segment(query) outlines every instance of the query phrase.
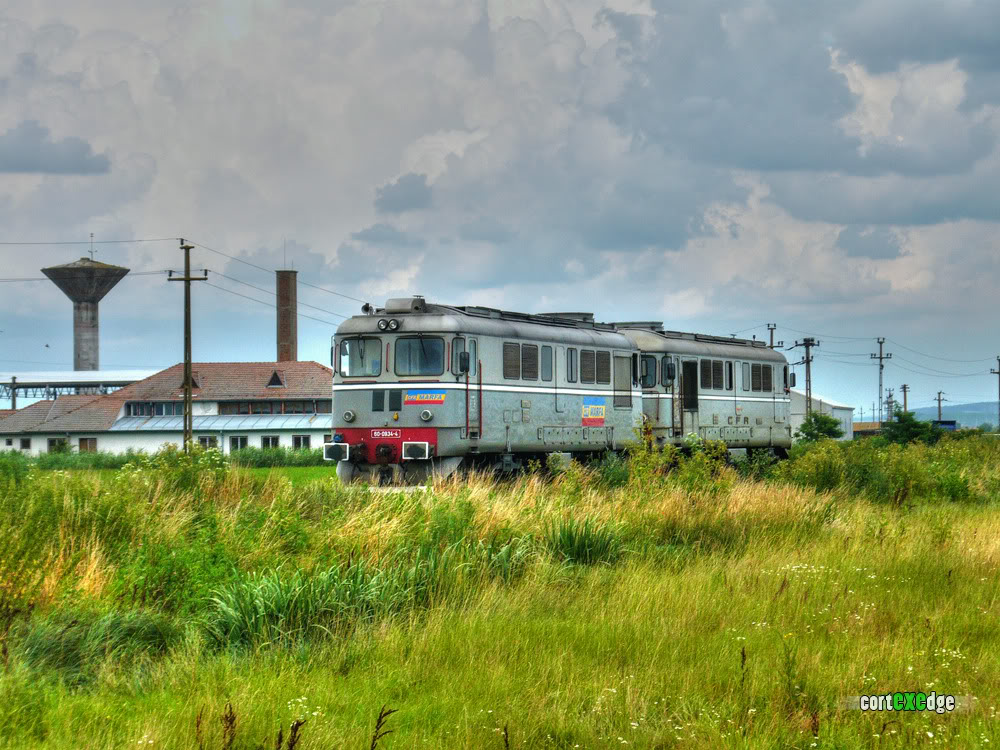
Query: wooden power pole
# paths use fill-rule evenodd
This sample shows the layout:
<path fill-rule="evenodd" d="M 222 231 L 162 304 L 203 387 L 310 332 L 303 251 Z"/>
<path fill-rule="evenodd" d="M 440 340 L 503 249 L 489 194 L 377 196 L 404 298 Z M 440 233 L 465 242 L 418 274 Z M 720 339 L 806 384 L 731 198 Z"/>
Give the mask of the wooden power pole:
<path fill-rule="evenodd" d="M 191 281 L 207 281 L 207 270 L 202 276 L 192 277 L 190 265 L 190 251 L 194 246 L 185 242 L 183 238 L 180 238 L 180 249 L 184 251 L 184 277 L 174 277 L 170 271 L 168 281 L 181 281 L 185 282 L 184 305 L 184 378 L 183 382 L 184 402 L 183 443 L 185 453 L 189 452 L 193 436 L 192 362 L 191 327 Z"/>

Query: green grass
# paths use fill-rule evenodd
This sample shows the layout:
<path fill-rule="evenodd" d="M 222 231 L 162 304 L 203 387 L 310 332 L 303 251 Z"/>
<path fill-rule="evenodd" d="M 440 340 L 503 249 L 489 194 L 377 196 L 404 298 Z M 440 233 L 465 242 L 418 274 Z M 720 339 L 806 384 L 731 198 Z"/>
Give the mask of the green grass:
<path fill-rule="evenodd" d="M 288 466 L 268 468 L 251 468 L 246 470 L 257 476 L 266 477 L 273 472 L 279 476 L 287 477 L 293 485 L 300 485 L 310 482 L 335 478 L 336 474 L 335 464 L 327 463 L 326 465 L 316 466 Z"/>
<path fill-rule="evenodd" d="M 711 446 L 687 458 L 637 450 L 624 465 L 608 459 L 590 470 L 575 465 L 551 479 L 533 475 L 502 484 L 476 476 L 412 494 L 342 487 L 328 475 L 296 483 L 293 472 L 324 468 L 236 469 L 202 458 L 167 455 L 119 472 L 0 472 L 5 498 L 0 507 L 0 669 L 0 747 L 80 748 L 273 748 L 280 728 L 286 748 L 293 720 L 298 749 L 370 747 L 380 707 L 399 709 L 385 719 L 378 747 L 504 748 L 508 747 L 838 748 L 990 747 L 1000 741 L 995 708 L 1000 689 L 998 597 L 1000 449 L 985 441 L 945 441 L 933 447 L 819 446 L 785 464 L 744 473 L 772 478 L 751 480 L 718 462 Z M 842 707 L 848 695 L 913 689 L 976 696 L 969 710 L 949 715 L 866 715 Z"/>

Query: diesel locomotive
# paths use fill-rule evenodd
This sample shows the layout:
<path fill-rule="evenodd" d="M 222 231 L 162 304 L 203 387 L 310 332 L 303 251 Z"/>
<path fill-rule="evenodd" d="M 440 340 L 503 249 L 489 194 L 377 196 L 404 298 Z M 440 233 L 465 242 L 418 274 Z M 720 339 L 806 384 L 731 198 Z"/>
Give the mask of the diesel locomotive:
<path fill-rule="evenodd" d="M 590 313 L 525 314 L 484 307 L 435 305 L 416 297 L 388 300 L 382 309 L 369 307 L 340 325 L 331 344 L 333 372 L 333 441 L 324 445 L 324 458 L 335 462 L 340 480 L 417 482 L 432 473 L 448 475 L 462 465 L 516 469 L 528 459 L 555 453 L 577 456 L 624 448 L 644 423 L 658 443 L 681 443 L 688 434 L 724 441 L 734 453 L 761 448 L 781 455 L 791 444 L 788 389 L 795 384 L 784 356 L 758 341 L 670 331 L 657 322 L 596 323 Z"/>

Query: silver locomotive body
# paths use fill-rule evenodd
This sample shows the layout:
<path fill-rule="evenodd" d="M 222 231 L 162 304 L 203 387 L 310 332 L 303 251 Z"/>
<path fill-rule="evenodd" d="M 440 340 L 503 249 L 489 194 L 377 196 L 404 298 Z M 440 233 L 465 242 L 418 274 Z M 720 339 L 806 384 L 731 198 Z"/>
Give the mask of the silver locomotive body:
<path fill-rule="evenodd" d="M 416 297 L 388 301 L 385 307 L 347 320 L 337 330 L 331 352 L 335 372 L 333 386 L 333 442 L 324 445 L 325 458 L 336 461 L 340 479 L 420 481 L 433 472 L 448 474 L 463 463 L 513 469 L 531 458 L 543 459 L 550 453 L 577 455 L 624 449 L 644 420 L 651 423 L 657 441 L 680 443 L 691 431 L 705 438 L 721 439 L 738 449 L 753 447 L 784 448 L 791 444 L 787 426 L 788 396 L 774 389 L 764 393 L 749 382 L 744 392 L 741 377 L 744 362 L 757 374 L 765 365 L 779 371 L 787 365 L 783 356 L 749 342 L 711 339 L 630 324 L 601 324 L 585 313 L 530 315 L 480 307 L 432 305 Z M 701 362 L 724 362 L 722 391 L 701 387 Z M 692 361 L 700 378 L 692 392 Z"/>

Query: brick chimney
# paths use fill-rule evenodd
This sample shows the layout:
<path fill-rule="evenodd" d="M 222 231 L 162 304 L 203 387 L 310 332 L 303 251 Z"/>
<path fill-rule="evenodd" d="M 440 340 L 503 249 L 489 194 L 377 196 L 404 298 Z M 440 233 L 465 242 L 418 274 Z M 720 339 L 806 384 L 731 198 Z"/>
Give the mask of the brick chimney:
<path fill-rule="evenodd" d="M 276 275 L 277 313 L 277 361 L 297 361 L 297 270 L 277 270 Z"/>

